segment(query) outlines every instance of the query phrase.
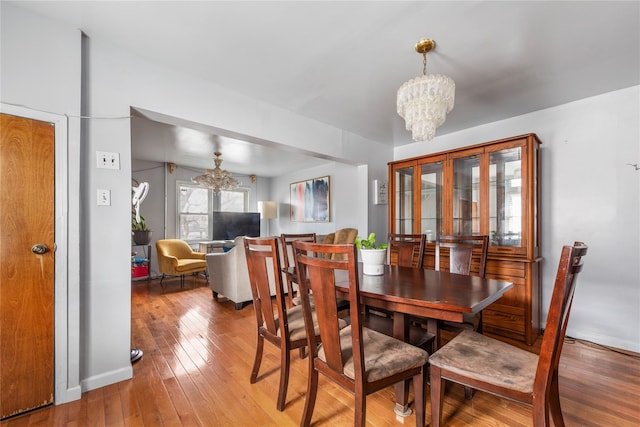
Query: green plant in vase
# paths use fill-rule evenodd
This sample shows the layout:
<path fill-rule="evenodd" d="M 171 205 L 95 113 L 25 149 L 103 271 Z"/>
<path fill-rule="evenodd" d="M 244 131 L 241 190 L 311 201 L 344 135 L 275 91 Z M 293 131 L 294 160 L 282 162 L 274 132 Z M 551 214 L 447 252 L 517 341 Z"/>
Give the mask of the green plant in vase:
<path fill-rule="evenodd" d="M 376 242 L 376 234 L 371 232 L 366 239 L 362 239 L 358 236 L 355 241 L 355 245 L 359 249 L 363 265 L 363 273 L 367 275 L 382 275 L 384 272 L 384 266 L 386 259 L 386 250 L 388 246 L 387 242 L 378 244 Z"/>
<path fill-rule="evenodd" d="M 146 224 L 145 219 L 141 214 L 139 222 L 136 218 L 135 212 L 132 212 L 131 227 L 132 231 L 148 231 L 147 225 Z"/>
<path fill-rule="evenodd" d="M 376 234 L 372 232 L 366 239 L 362 239 L 358 236 L 355 240 L 356 247 L 360 250 L 365 249 L 387 249 L 388 245 L 385 241 L 385 243 L 376 244 Z"/>
<path fill-rule="evenodd" d="M 138 245 L 146 245 L 150 243 L 151 237 L 152 232 L 148 229 L 146 224 L 145 219 L 142 215 L 139 215 L 139 221 L 136 217 L 136 213 L 132 211 L 131 228 L 134 242 Z"/>

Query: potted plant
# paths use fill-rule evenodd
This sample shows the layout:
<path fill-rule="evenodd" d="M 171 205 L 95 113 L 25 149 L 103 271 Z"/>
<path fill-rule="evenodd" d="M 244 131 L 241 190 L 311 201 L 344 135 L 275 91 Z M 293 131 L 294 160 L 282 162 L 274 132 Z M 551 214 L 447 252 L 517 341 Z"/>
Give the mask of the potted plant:
<path fill-rule="evenodd" d="M 386 257 L 387 243 L 376 244 L 375 240 L 376 236 L 375 233 L 370 233 L 367 239 L 362 239 L 358 236 L 355 241 L 356 246 L 360 251 L 361 257 L 363 264 L 363 273 L 367 275 L 382 275 L 384 272 L 384 268 Z"/>
<path fill-rule="evenodd" d="M 135 212 L 132 212 L 131 226 L 132 230 L 133 239 L 136 245 L 148 245 L 151 239 L 152 232 L 148 229 L 144 217 L 141 215 L 139 215 L 139 220 L 137 220 Z"/>

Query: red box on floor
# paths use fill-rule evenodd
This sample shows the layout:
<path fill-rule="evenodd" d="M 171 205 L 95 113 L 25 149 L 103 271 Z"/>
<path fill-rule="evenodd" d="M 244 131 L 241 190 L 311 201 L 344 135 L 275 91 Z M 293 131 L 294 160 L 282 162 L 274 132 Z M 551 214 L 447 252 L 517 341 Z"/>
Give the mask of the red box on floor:
<path fill-rule="evenodd" d="M 148 266 L 134 266 L 132 269 L 132 277 L 136 278 L 139 277 L 147 277 L 148 275 Z"/>

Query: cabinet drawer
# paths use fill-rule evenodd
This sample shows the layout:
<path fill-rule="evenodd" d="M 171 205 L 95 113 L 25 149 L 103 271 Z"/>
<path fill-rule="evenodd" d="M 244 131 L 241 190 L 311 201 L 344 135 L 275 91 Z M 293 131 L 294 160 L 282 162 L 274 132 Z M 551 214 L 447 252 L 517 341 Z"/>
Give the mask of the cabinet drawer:
<path fill-rule="evenodd" d="M 506 305 L 502 303 L 502 300 L 498 300 L 498 301 L 494 303 L 487 307 L 484 311 L 488 310 L 492 310 L 492 311 L 509 315 L 513 315 L 521 317 L 525 317 L 526 308 L 521 307 L 517 307 L 510 305 Z"/>
<path fill-rule="evenodd" d="M 524 278 L 526 274 L 525 263 L 516 261 L 494 260 L 488 258 L 486 268 L 486 276 L 513 277 L 513 278 L 517 277 Z"/>
<path fill-rule="evenodd" d="M 524 309 L 528 303 L 525 280 L 522 278 L 487 275 L 487 278 L 509 281 L 513 283 L 513 287 L 504 293 L 504 295 L 498 300 L 499 304 L 511 306 Z"/>
<path fill-rule="evenodd" d="M 495 327 L 504 330 L 509 330 L 524 334 L 525 330 L 525 320 L 523 315 L 519 315 L 493 310 L 488 308 L 483 311 L 482 317 L 483 321 L 483 326 Z"/>

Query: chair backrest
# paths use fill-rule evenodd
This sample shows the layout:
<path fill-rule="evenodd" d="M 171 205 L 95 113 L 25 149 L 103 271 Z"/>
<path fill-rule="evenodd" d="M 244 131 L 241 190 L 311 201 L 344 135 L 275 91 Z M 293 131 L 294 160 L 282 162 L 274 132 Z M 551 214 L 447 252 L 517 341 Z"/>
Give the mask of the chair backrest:
<path fill-rule="evenodd" d="M 294 241 L 317 242 L 317 238 L 316 233 L 296 234 L 286 234 L 282 233 L 280 239 L 281 243 L 283 264 L 285 269 L 289 269 L 291 267 L 295 267 L 295 260 L 292 245 Z M 289 274 L 285 274 L 287 286 L 287 293 L 286 297 L 288 306 L 291 307 L 294 305 L 294 300 L 296 292 L 293 285 L 294 282 Z"/>
<path fill-rule="evenodd" d="M 191 258 L 194 251 L 192 249 L 185 241 L 178 239 L 164 239 L 156 241 L 156 247 L 158 256 L 173 256 L 179 259 L 186 258 Z"/>
<path fill-rule="evenodd" d="M 297 263 L 297 270 L 306 331 L 308 339 L 310 356 L 317 367 L 335 378 L 343 377 L 344 363 L 340 342 L 336 289 L 336 283 L 348 284 L 348 298 L 350 305 L 355 382 L 361 381 L 364 370 L 364 359 L 361 345 L 362 339 L 361 311 L 359 307 L 359 288 L 357 264 L 357 252 L 354 244 L 331 245 L 302 242 L 294 242 L 293 245 Z M 322 362 L 318 357 L 318 343 L 314 333 L 309 292 L 313 292 L 313 302 L 326 362 Z M 344 377 L 341 384 L 351 383 Z M 340 259 L 334 259 L 331 255 L 338 255 Z"/>
<path fill-rule="evenodd" d="M 435 255 L 435 268 L 438 272 L 441 267 L 442 248 L 448 248 L 449 254 L 449 272 L 458 274 L 471 275 L 469 274 L 485 277 L 489 240 L 487 235 L 441 235 L 436 242 Z M 477 267 L 472 271 L 473 257 L 477 258 Z"/>
<path fill-rule="evenodd" d="M 570 312 L 578 275 L 584 266 L 582 258 L 586 255 L 588 246 L 581 242 L 575 242 L 573 246 L 564 246 L 561 254 L 542 341 L 534 385 L 534 410 L 545 405 L 536 405 L 536 398 L 543 400 L 551 385 L 552 377 L 557 370 Z"/>
<path fill-rule="evenodd" d="M 283 257 L 282 257 L 284 268 L 295 267 L 295 262 L 292 244 L 294 241 L 317 242 L 317 238 L 316 233 L 296 234 L 286 234 L 282 233 L 280 238 L 282 246 Z"/>
<path fill-rule="evenodd" d="M 324 239 L 322 243 L 327 244 L 350 244 L 355 243 L 355 240 L 358 234 L 358 230 L 354 228 L 343 228 L 338 230 L 334 233 L 328 234 Z M 328 253 L 325 255 L 332 259 L 341 258 L 345 259 L 343 255 L 332 253 Z"/>
<path fill-rule="evenodd" d="M 258 328 L 265 327 L 273 336 L 277 334 L 278 326 L 282 327 L 280 336 L 289 337 L 285 305 L 279 250 L 278 237 L 260 238 L 254 238 L 244 237 L 244 245 L 255 314 Z M 275 280 L 275 287 L 276 305 L 272 304 L 270 283 Z"/>
<path fill-rule="evenodd" d="M 403 267 L 408 267 L 423 268 L 423 260 L 426 238 L 425 234 L 400 234 L 388 233 L 387 262 L 388 265 L 395 265 Z"/>

